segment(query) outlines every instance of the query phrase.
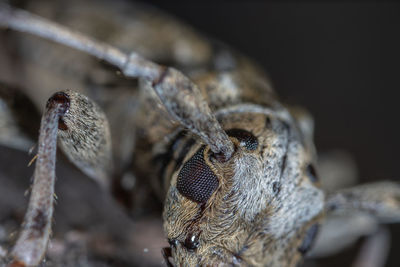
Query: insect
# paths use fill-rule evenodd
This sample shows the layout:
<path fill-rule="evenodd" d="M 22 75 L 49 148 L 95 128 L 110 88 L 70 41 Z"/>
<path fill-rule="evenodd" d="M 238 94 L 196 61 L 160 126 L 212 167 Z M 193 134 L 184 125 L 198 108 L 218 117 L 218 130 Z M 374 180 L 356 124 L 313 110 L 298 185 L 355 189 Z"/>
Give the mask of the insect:
<path fill-rule="evenodd" d="M 38 105 L 50 96 L 43 119 L 41 135 L 34 179 L 40 176 L 41 157 L 47 156 L 54 161 L 54 131 L 58 128 L 60 145 L 67 157 L 85 173 L 107 190 L 112 190 L 128 208 L 137 204 L 137 197 L 122 186 L 131 173 L 135 176 L 137 183 L 147 183 L 165 201 L 163 214 L 165 235 L 171 247 L 163 249 L 165 257 L 179 265 L 254 265 L 295 266 L 309 249 L 320 225 L 329 214 L 359 211 L 373 222 L 397 221 L 399 217 L 399 185 L 392 183 L 379 183 L 326 194 L 319 187 L 318 177 L 315 170 L 316 158 L 312 140 L 312 124 L 307 112 L 282 105 L 278 100 L 268 81 L 260 70 L 247 60 L 223 47 L 212 47 L 183 26 L 169 23 L 169 18 L 152 17 L 148 21 L 139 14 L 139 22 L 150 25 L 139 40 L 134 40 L 143 24 L 135 30 L 130 29 L 132 36 L 121 35 L 130 42 L 129 51 L 142 48 L 141 53 L 159 62 L 165 62 L 176 68 L 161 67 L 137 54 L 131 54 L 126 62 L 126 54 L 109 46 L 97 49 L 90 44 L 81 46 L 89 53 L 93 53 L 109 64 L 117 65 L 125 75 L 141 78 L 120 84 L 120 79 L 81 54 L 73 56 L 70 50 L 58 51 L 64 56 L 45 59 L 49 50 L 44 44 L 22 43 L 36 47 L 36 56 L 40 59 L 30 58 L 36 64 L 26 71 L 30 81 L 26 86 L 35 87 L 30 96 Z M 27 234 L 40 232 L 37 237 L 21 234 L 10 255 L 14 265 L 37 265 L 41 260 L 48 241 L 52 203 L 29 206 L 26 218 Z M 79 87 L 83 92 L 65 91 L 54 94 L 57 83 L 66 78 L 69 88 Z M 57 75 L 59 70 L 71 79 L 54 75 L 48 80 L 39 73 L 47 67 L 52 69 Z M 38 191 L 33 187 L 31 195 L 53 197 L 52 192 L 44 194 L 43 190 L 52 188 L 49 182 Z M 39 26 L 32 21 L 11 25 L 11 19 L 2 19 L 12 28 Z M 185 33 L 185 39 L 161 35 L 166 32 L 170 34 L 172 30 Z M 27 19 L 32 18 L 25 13 L 14 13 L 4 6 L 2 15 L 18 14 Z M 79 67 L 86 64 L 91 71 L 81 76 Z M 52 136 L 48 152 L 41 146 Z M 146 52 L 148 40 L 162 47 L 152 47 Z M 41 32 L 47 37 L 46 29 L 52 29 L 47 21 Z M 51 162 L 52 167 L 41 171 L 45 175 L 50 174 L 55 164 Z M 154 26 L 167 25 L 151 35 Z M 70 22 L 79 24 L 79 14 Z M 135 193 L 147 184 L 137 184 Z M 86 15 L 84 6 L 79 6 L 79 12 Z M 122 47 L 124 40 L 115 40 Z M 106 117 L 111 125 L 109 133 Z M 105 21 L 102 27 L 111 27 Z M 32 213 L 38 206 L 40 212 Z M 71 13 L 78 11 L 71 6 Z M 118 11 L 123 15 L 124 6 Z M 119 129 L 122 124 L 128 129 Z"/>

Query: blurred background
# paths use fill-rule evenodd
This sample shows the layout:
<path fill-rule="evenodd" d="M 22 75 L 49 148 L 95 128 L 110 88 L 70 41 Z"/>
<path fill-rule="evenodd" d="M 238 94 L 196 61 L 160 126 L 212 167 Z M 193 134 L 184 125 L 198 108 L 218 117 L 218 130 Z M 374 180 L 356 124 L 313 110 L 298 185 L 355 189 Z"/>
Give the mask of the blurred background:
<path fill-rule="evenodd" d="M 321 153 L 335 149 L 347 150 L 354 158 L 357 165 L 361 182 L 390 179 L 399 181 L 400 143 L 400 98 L 400 5 L 394 2 L 378 3 L 320 3 L 316 1 L 308 3 L 245 1 L 188 2 L 150 1 L 154 5 L 178 17 L 206 35 L 223 41 L 254 60 L 264 67 L 283 101 L 304 106 L 313 114 L 315 121 L 315 139 L 317 150 Z M 400 266 L 400 256 L 397 252 L 400 248 L 400 225 L 391 225 L 390 229 L 392 234 L 392 246 L 387 266 Z M 354 248 L 337 256 L 321 261 L 322 266 L 349 266 L 357 250 Z"/>
<path fill-rule="evenodd" d="M 222 41 L 251 58 L 265 68 L 278 94 L 284 102 L 304 106 L 313 114 L 315 121 L 315 141 L 318 152 L 322 153 L 338 149 L 348 151 L 355 160 L 362 183 L 387 179 L 400 181 L 399 165 L 400 155 L 399 97 L 400 81 L 400 4 L 388 2 L 384 3 L 288 3 L 253 1 L 181 1 L 151 1 L 144 1 L 174 15 L 208 37 Z M 63 220 L 62 214 L 74 214 L 74 221 L 89 221 L 92 226 L 107 217 L 111 225 L 117 225 L 121 229 L 130 223 L 129 218 L 122 219 L 122 211 L 107 212 L 114 206 L 106 207 L 111 200 L 101 195 L 92 182 L 67 164 L 62 164 L 57 173 L 72 172 L 68 180 L 61 179 L 57 180 L 57 187 L 68 189 L 56 191 L 60 199 L 70 201 L 68 206 L 63 200 L 57 205 L 55 229 L 62 232 Z M 16 183 L 20 183 L 18 190 L 19 199 L 8 198 L 6 194 L 0 193 L 0 212 L 6 213 L 6 207 L 19 204 L 19 221 L 26 207 L 26 198 L 20 193 L 27 188 L 32 169 L 25 168 L 31 157 L 23 153 L 0 147 L 0 173 L 1 183 L 0 192 L 17 192 Z M 159 249 L 165 242 L 161 232 L 141 230 L 134 233 L 142 233 L 142 241 L 136 245 L 141 251 L 135 257 L 143 257 L 143 247 L 160 256 Z M 318 266 L 350 266 L 357 253 L 361 242 L 338 255 L 318 261 Z M 387 267 L 400 267 L 400 234 L 400 225 L 390 225 L 392 240 Z M 78 194 L 76 187 L 82 191 L 99 193 L 99 199 L 94 200 L 89 198 L 90 193 Z M 135 223 L 136 230 L 150 226 L 147 221 Z M 76 207 L 85 205 L 86 210 L 78 213 Z M 151 247 L 152 238 L 158 242 L 157 246 Z M 131 248 L 126 248 L 126 253 L 133 253 Z M 89 213 L 100 214 L 90 218 Z M 158 223 L 153 229 L 162 229 Z M 53 243 L 57 244 L 55 233 Z M 16 177 L 13 182 L 8 177 Z M 126 266 L 122 263 L 113 266 Z M 76 222 L 77 229 L 82 226 Z M 307 266 L 314 266 L 310 261 Z"/>

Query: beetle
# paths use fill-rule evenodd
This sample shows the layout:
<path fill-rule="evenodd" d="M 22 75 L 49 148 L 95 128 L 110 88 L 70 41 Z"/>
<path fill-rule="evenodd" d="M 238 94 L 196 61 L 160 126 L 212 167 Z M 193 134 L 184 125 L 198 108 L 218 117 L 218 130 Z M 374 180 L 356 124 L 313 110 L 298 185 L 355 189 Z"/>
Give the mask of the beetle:
<path fill-rule="evenodd" d="M 326 212 L 345 212 L 356 208 L 353 203 L 362 203 L 356 207 L 365 212 L 374 213 L 378 220 L 396 220 L 398 213 L 398 191 L 395 184 L 385 183 L 355 188 L 349 191 L 341 191 L 331 194 L 324 205 L 324 194 L 318 187 L 318 181 L 315 169 L 315 153 L 312 142 L 312 127 L 309 116 L 304 111 L 289 108 L 279 103 L 268 82 L 260 71 L 245 59 L 220 48 L 222 52 L 214 52 L 213 62 L 216 72 L 196 73 L 196 64 L 205 64 L 207 56 L 207 44 L 188 38 L 187 43 L 197 46 L 195 50 L 180 54 L 185 50 L 180 43 L 174 45 L 178 46 L 175 65 L 185 67 L 195 86 L 185 76 L 171 68 L 160 68 L 156 74 L 152 74 L 153 64 L 134 55 L 134 60 L 139 58 L 140 66 L 149 66 L 139 76 L 148 78 L 139 80 L 140 93 L 138 106 L 128 111 L 116 110 L 114 114 L 125 115 L 123 123 L 131 124 L 137 129 L 135 139 L 138 144 L 127 146 L 124 142 L 118 151 L 117 170 L 124 171 L 132 153 L 123 149 L 135 147 L 133 159 L 135 176 L 145 172 L 147 176 L 162 178 L 162 184 L 154 178 L 152 182 L 157 193 L 167 192 L 164 211 L 164 226 L 170 246 L 165 252 L 166 257 L 172 256 L 177 265 L 239 264 L 289 266 L 295 265 L 309 248 L 317 232 L 318 225 Z M 62 147 L 68 157 L 85 173 L 107 188 L 110 166 L 105 158 L 99 165 L 81 154 L 93 150 L 93 146 L 79 140 L 79 134 L 74 136 L 74 123 L 84 116 L 78 115 L 90 107 L 97 110 L 97 106 L 85 97 L 70 91 L 65 91 L 52 96 L 47 105 L 47 110 L 60 103 L 68 106 L 60 116 L 58 125 Z M 107 77 L 95 73 L 86 78 L 95 90 L 99 90 L 99 80 L 107 88 Z M 108 136 L 106 123 L 95 123 L 83 136 L 93 136 L 96 127 L 105 128 L 104 136 Z M 207 117 L 210 113 L 201 100 L 201 96 L 206 98 L 219 123 Z M 96 111 L 93 116 L 85 113 L 93 121 L 105 121 L 101 111 Z M 60 63 L 59 68 L 75 77 L 76 73 L 65 63 Z M 114 190 L 118 190 L 123 176 L 117 172 Z M 182 90 L 189 88 L 182 97 L 174 91 L 177 87 Z M 99 98 L 105 98 L 101 106 L 107 106 L 106 90 Z M 195 102 L 196 113 L 186 106 Z M 86 103 L 80 112 L 75 103 Z M 185 131 L 175 125 L 184 125 L 190 131 Z M 160 112 L 152 112 L 156 106 L 160 106 Z M 57 70 L 55 62 L 50 62 L 50 66 Z M 32 98 L 40 98 L 36 90 Z M 150 162 L 156 165 L 151 171 Z M 41 71 L 35 66 L 31 71 Z M 172 120 L 165 110 L 172 114 Z M 107 145 L 101 151 L 109 150 Z M 389 194 L 384 198 L 381 192 Z"/>

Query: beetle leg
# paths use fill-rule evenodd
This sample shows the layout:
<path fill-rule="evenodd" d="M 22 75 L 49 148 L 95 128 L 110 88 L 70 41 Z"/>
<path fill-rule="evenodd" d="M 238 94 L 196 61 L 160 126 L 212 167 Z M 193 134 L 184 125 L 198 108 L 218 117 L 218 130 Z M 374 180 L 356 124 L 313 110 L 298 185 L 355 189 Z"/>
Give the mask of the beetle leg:
<path fill-rule="evenodd" d="M 106 43 L 101 42 L 63 26 L 52 22 L 22 10 L 14 9 L 6 5 L 2 5 L 0 11 L 0 25 L 16 30 L 33 34 L 68 46 L 84 52 L 107 62 L 112 65 L 118 67 L 125 76 L 133 78 L 140 78 L 151 82 L 151 87 L 156 93 L 171 116 L 193 133 L 200 136 L 206 144 L 208 144 L 221 161 L 225 161 L 230 159 L 234 150 L 233 144 L 221 127 L 203 97 L 198 87 L 188 78 L 181 72 L 173 68 L 166 68 L 144 58 L 132 51 L 128 54 L 117 48 Z"/>
<path fill-rule="evenodd" d="M 11 253 L 12 261 L 8 266 L 34 266 L 38 265 L 44 256 L 49 238 L 51 229 L 51 222 L 53 211 L 54 185 L 55 181 L 55 164 L 57 141 L 57 134 L 58 124 L 61 116 L 67 112 L 69 104 L 69 100 L 64 96 L 59 95 L 49 100 L 45 113 L 42 118 L 39 140 L 38 158 L 35 169 L 34 176 L 34 183 L 32 189 L 28 210 L 25 217 L 21 233 Z"/>
<path fill-rule="evenodd" d="M 339 252 L 347 247 L 351 246 L 355 242 L 362 236 L 368 235 L 376 230 L 378 226 L 377 220 L 367 215 L 359 214 L 349 215 L 344 216 L 342 215 L 328 215 L 323 224 L 322 224 L 315 243 L 308 255 L 311 258 L 317 258 L 329 256 Z"/>
<path fill-rule="evenodd" d="M 327 196 L 326 209 L 327 217 L 325 222 L 317 239 L 316 245 L 310 255 L 314 257 L 319 257 L 332 254 L 350 245 L 360 237 L 369 235 L 377 231 L 380 223 L 394 223 L 400 221 L 400 184 L 393 182 L 377 182 L 339 190 L 331 193 Z"/>
<path fill-rule="evenodd" d="M 361 185 L 350 188 L 339 190 L 333 193 L 331 193 L 327 196 L 326 207 L 328 214 L 349 214 L 360 213 L 365 214 L 377 219 L 381 223 L 392 223 L 400 221 L 400 184 L 395 182 L 378 182 Z"/>
<path fill-rule="evenodd" d="M 367 239 L 363 244 L 357 257 L 355 261 L 352 265 L 352 267 L 384 267 L 386 262 L 387 257 L 389 252 L 390 244 L 390 234 L 387 229 L 382 227 L 376 232 L 367 238 Z"/>
<path fill-rule="evenodd" d="M 107 120 L 97 105 L 84 96 L 69 90 L 55 94 L 47 101 L 46 110 L 42 118 L 39 139 L 38 157 L 36 163 L 34 174 L 34 181 L 28 208 L 20 235 L 10 254 L 12 261 L 9 266 L 37 266 L 45 255 L 50 234 L 53 209 L 54 187 L 55 181 L 55 167 L 57 140 L 57 133 L 60 137 L 60 143 L 62 148 L 71 161 L 84 172 L 107 188 L 109 175 L 112 170 L 111 159 L 111 149 L 110 138 Z"/>

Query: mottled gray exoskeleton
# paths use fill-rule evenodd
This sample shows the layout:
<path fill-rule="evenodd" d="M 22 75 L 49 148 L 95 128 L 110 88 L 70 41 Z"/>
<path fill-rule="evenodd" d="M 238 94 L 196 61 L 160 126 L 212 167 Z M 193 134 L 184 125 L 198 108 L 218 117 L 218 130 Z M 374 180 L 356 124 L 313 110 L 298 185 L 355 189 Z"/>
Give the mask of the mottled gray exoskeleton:
<path fill-rule="evenodd" d="M 0 4 L 0 26 L 25 33 L 6 32 L 3 37 L 14 42 L 13 51 L 23 63 L 16 76 L 11 73 L 1 74 L 1 80 L 21 88 L 17 91 L 28 96 L 37 108 L 46 107 L 42 118 L 33 184 L 29 206 L 18 239 L 6 258 L 10 266 L 37 266 L 43 259 L 49 242 L 53 204 L 57 136 L 61 150 L 84 173 L 95 180 L 106 191 L 111 192 L 129 209 L 155 200 L 138 193 L 144 188 L 156 193 L 164 202 L 163 221 L 165 236 L 171 246 L 162 250 L 167 264 L 179 266 L 296 266 L 309 250 L 321 227 L 320 236 L 312 254 L 326 255 L 343 247 L 359 236 L 373 232 L 374 224 L 400 221 L 400 186 L 391 182 L 371 184 L 346 189 L 326 191 L 316 172 L 316 154 L 313 142 L 313 123 L 309 114 L 301 108 L 287 106 L 280 103 L 265 74 L 252 62 L 220 44 L 211 44 L 188 27 L 177 22 L 172 18 L 148 7 L 128 6 L 124 3 L 94 3 L 58 5 L 44 1 L 36 1 L 26 7 L 31 13 Z M 1 84 L 0 107 L 1 144 L 24 150 L 32 144 L 17 122 L 11 99 L 16 93 L 7 86 Z M 129 191 L 123 186 L 130 174 L 135 176 L 137 185 Z M 338 225 L 342 228 L 335 232 L 335 246 L 331 245 L 332 235 L 329 229 Z M 361 217 L 370 226 L 362 228 L 357 222 Z M 118 68 L 124 77 L 115 74 L 114 67 Z M 11 56 L 4 53 L 3 58 L 13 61 Z M 33 15 L 39 13 L 50 20 Z M 58 46 L 41 38 L 57 42 Z M 61 88 L 73 89 L 56 92 Z"/>

